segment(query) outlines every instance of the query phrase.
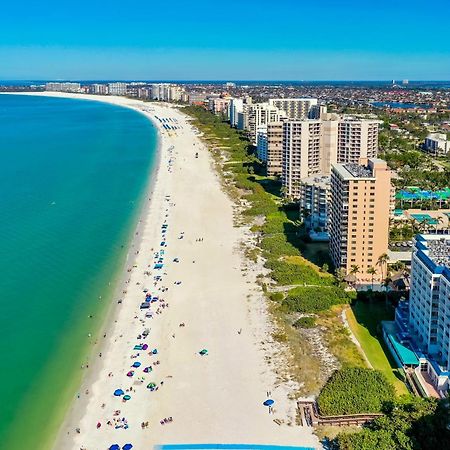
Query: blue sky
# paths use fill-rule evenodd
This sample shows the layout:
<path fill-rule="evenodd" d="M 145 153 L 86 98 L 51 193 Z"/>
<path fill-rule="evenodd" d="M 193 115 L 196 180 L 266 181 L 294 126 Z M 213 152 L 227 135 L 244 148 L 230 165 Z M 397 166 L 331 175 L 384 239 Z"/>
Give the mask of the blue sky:
<path fill-rule="evenodd" d="M 24 0 L 20 2 L 2 4 L 0 15 L 0 79 L 139 79 L 322 80 L 378 80 L 406 78 L 412 80 L 450 80 L 450 37 L 449 32 L 450 0 L 435 0 L 427 3 L 416 0 L 366 2 L 362 0 L 281 0 L 277 1 L 257 0 L 190 0 L 156 1 L 152 0 L 118 1 L 81 0 L 74 2 Z"/>

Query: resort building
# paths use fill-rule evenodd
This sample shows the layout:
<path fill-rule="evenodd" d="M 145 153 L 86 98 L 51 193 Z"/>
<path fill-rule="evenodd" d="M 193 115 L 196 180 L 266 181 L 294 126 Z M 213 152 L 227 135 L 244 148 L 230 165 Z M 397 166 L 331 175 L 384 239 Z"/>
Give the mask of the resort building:
<path fill-rule="evenodd" d="M 80 83 L 64 82 L 50 82 L 45 84 L 45 90 L 48 91 L 67 92 L 76 93 L 81 92 L 81 87 Z"/>
<path fill-rule="evenodd" d="M 283 149 L 283 122 L 272 122 L 267 125 L 267 151 L 266 172 L 268 176 L 274 176 L 281 175 L 282 171 Z"/>
<path fill-rule="evenodd" d="M 334 164 L 331 173 L 330 220 L 328 229 L 330 238 L 330 255 L 336 268 L 341 268 L 348 274 L 352 271 L 352 267 L 357 267 L 358 271 L 354 274 L 360 283 L 367 284 L 372 281 L 372 276 L 366 272 L 371 267 L 376 268 L 377 272 L 373 277 L 373 281 L 382 281 L 384 268 L 377 266 L 378 258 L 388 251 L 388 237 L 391 196 L 391 174 L 385 161 L 374 158 L 366 160 L 361 160 L 361 164 L 348 163 L 344 164 Z"/>
<path fill-rule="evenodd" d="M 277 99 L 269 99 L 268 101 L 269 105 L 273 106 L 278 109 L 285 112 L 287 119 L 297 120 L 301 120 L 311 118 L 309 115 L 313 107 L 317 105 L 317 99 L 311 98 L 281 98 Z"/>
<path fill-rule="evenodd" d="M 256 143 L 256 129 L 262 125 L 266 125 L 272 122 L 278 122 L 287 117 L 286 114 L 274 106 L 267 103 L 259 103 L 257 104 L 246 104 L 243 109 L 244 127 L 249 133 L 250 139 L 254 146 Z"/>
<path fill-rule="evenodd" d="M 327 241 L 329 237 L 328 234 L 328 218 L 329 199 L 331 192 L 331 187 L 330 176 L 325 176 L 314 176 L 304 179 L 300 183 L 300 212 L 310 236 L 314 240 Z"/>
<path fill-rule="evenodd" d="M 125 83 L 120 82 L 116 82 L 114 83 L 110 83 L 108 84 L 109 94 L 112 95 L 125 96 L 127 93 L 127 84 Z"/>
<path fill-rule="evenodd" d="M 424 142 L 423 148 L 428 152 L 434 156 L 439 156 L 446 155 L 450 150 L 450 142 L 447 138 L 446 134 L 440 133 L 433 133 L 428 135 Z"/>

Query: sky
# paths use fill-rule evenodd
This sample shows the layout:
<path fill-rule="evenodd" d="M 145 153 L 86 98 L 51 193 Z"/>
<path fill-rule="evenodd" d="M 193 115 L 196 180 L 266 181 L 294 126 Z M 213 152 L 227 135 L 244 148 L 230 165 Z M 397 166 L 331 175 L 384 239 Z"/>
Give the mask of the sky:
<path fill-rule="evenodd" d="M 364 0 L 208 0 L 136 0 L 127 2 L 115 0 L 80 0 L 76 2 L 23 0 L 19 2 L 3 2 L 0 12 L 0 80 L 84 80 L 372 80 L 408 79 L 413 80 L 450 80 L 450 0 L 417 1 L 380 0 L 368 2 Z"/>

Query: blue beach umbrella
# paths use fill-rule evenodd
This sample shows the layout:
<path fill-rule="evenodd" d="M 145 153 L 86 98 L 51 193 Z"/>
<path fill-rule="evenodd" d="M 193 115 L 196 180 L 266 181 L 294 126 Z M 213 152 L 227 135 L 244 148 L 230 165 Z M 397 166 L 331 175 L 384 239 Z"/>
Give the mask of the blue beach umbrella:
<path fill-rule="evenodd" d="M 136 361 L 136 362 L 133 363 L 132 367 L 136 368 L 140 367 L 141 363 Z"/>
<path fill-rule="evenodd" d="M 120 450 L 120 446 L 118 444 L 114 444 L 110 446 L 109 449 L 110 450 Z"/>
<path fill-rule="evenodd" d="M 124 450 L 131 450 L 133 447 L 133 445 L 129 443 L 127 444 L 126 444 L 121 448 Z"/>
<path fill-rule="evenodd" d="M 122 389 L 118 389 L 114 391 L 114 396 L 120 396 L 124 394 L 124 391 Z"/>
<path fill-rule="evenodd" d="M 126 401 L 127 401 L 131 399 L 131 396 L 130 395 L 126 395 L 122 398 Z"/>
<path fill-rule="evenodd" d="M 270 399 L 269 399 L 263 402 L 264 407 L 265 406 L 272 406 L 274 404 L 274 400 Z"/>

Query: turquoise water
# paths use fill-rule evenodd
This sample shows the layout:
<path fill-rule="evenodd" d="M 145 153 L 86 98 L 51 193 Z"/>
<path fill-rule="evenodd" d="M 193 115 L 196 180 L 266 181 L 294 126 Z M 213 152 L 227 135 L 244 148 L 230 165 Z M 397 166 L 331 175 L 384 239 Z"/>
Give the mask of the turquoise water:
<path fill-rule="evenodd" d="M 125 261 L 127 246 L 133 234 L 148 182 L 148 176 L 156 159 L 157 134 L 152 124 L 142 115 L 132 110 L 90 101 L 20 96 L 0 96 L 0 331 L 0 379 L 1 393 L 0 422 L 0 447 L 15 450 L 48 448 L 68 404 L 74 396 L 82 373 L 80 366 L 87 357 L 108 304 L 112 300 L 113 282 Z"/>

